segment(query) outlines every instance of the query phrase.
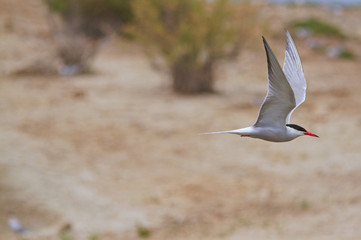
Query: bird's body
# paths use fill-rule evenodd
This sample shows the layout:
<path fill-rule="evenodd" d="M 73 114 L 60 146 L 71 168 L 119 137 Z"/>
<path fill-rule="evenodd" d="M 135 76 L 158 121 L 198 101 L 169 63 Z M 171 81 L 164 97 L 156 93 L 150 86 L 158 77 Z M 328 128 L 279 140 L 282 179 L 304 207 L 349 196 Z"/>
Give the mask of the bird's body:
<path fill-rule="evenodd" d="M 299 136 L 307 135 L 317 137 L 318 136 L 307 131 L 298 125 L 289 123 L 291 115 L 298 106 L 305 101 L 306 93 L 306 81 L 298 53 L 294 43 L 288 31 L 286 30 L 287 43 L 285 61 L 283 71 L 264 37 L 263 40 L 267 56 L 268 72 L 268 91 L 260 110 L 256 123 L 253 126 L 234 130 L 218 132 L 212 132 L 207 134 L 224 133 L 236 134 L 244 137 L 248 137 L 257 138 L 273 142 L 283 142 L 290 141 Z"/>
<path fill-rule="evenodd" d="M 253 126 L 249 127 L 228 131 L 214 132 L 207 133 L 205 134 L 210 134 L 227 133 L 240 135 L 242 137 L 248 137 L 257 138 L 268 141 L 275 142 L 285 142 L 290 141 L 299 136 L 305 135 L 309 135 L 301 132 L 293 128 L 288 126 L 275 128 L 273 127 L 266 127 L 268 126 L 262 127 Z"/>

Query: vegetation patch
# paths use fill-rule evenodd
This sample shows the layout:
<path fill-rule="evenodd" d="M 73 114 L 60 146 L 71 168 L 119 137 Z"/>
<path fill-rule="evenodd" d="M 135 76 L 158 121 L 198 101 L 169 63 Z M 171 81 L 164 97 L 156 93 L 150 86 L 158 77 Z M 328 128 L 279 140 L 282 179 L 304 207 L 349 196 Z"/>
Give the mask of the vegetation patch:
<path fill-rule="evenodd" d="M 50 11 L 48 21 L 53 35 L 56 42 L 57 53 L 62 65 L 59 71 L 60 75 L 68 76 L 91 71 L 90 65 L 96 54 L 103 39 L 114 31 L 120 33 L 123 25 L 132 21 L 133 17 L 130 0 L 111 0 L 107 1 L 87 0 L 43 0 Z"/>
<path fill-rule="evenodd" d="M 166 67 L 170 72 L 173 83 L 172 85 L 175 92 L 186 94 L 194 94 L 208 92 L 213 92 L 213 87 L 215 79 L 214 74 L 215 69 L 220 60 L 235 57 L 244 48 L 245 44 L 251 40 L 256 28 L 258 17 L 259 9 L 256 5 L 246 2 L 233 2 L 226 0 L 203 1 L 201 0 L 134 0 L 132 3 L 134 15 L 134 23 L 128 29 L 129 33 L 137 39 L 147 50 L 152 56 L 160 54 L 165 61 Z"/>
<path fill-rule="evenodd" d="M 340 58 L 347 59 L 353 59 L 355 58 L 355 54 L 350 50 L 346 48 L 344 48 L 339 55 Z"/>
<path fill-rule="evenodd" d="M 137 233 L 138 237 L 143 238 L 149 238 L 151 236 L 151 232 L 150 229 L 149 229 L 146 227 L 139 225 L 137 225 Z"/>
<path fill-rule="evenodd" d="M 333 25 L 315 18 L 309 18 L 309 19 L 297 21 L 293 21 L 291 24 L 291 27 L 296 28 L 302 28 L 311 31 L 313 34 L 325 36 L 338 38 L 342 39 L 346 38 L 346 36 L 342 31 L 341 29 L 336 26 Z"/>

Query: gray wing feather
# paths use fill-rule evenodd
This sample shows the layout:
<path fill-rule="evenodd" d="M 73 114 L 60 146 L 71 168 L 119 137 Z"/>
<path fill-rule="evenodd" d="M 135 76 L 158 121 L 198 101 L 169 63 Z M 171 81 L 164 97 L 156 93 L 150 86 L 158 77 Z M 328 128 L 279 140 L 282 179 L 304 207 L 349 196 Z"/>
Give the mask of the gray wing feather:
<path fill-rule="evenodd" d="M 264 45 L 266 50 L 268 69 L 268 91 L 260 110 L 255 126 L 267 126 L 284 127 L 286 120 L 287 115 L 295 108 L 296 104 L 294 94 L 290 85 L 276 58 L 264 37 L 263 38 Z"/>
<path fill-rule="evenodd" d="M 295 106 L 287 116 L 286 123 L 289 123 L 291 115 L 296 108 L 305 101 L 306 95 L 306 80 L 304 75 L 302 66 L 300 58 L 297 50 L 293 40 L 289 32 L 286 30 L 287 45 L 285 55 L 285 60 L 283 68 L 283 71 L 294 93 L 295 101 Z"/>

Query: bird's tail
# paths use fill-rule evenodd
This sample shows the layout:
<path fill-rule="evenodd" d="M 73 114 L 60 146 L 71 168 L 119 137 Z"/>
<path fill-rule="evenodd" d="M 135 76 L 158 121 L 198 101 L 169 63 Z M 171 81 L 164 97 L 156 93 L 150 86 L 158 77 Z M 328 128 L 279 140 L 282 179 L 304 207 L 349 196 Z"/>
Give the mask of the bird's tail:
<path fill-rule="evenodd" d="M 218 134 L 230 133 L 231 134 L 238 134 L 238 135 L 241 133 L 236 130 L 230 130 L 228 131 L 224 131 L 212 132 L 200 133 L 203 135 Z"/>
<path fill-rule="evenodd" d="M 251 129 L 254 127 L 245 127 L 247 128 L 243 128 L 234 130 L 223 131 L 213 132 L 202 133 L 205 134 L 221 134 L 225 133 L 232 134 L 236 134 L 242 136 L 250 136 L 253 132 L 255 130 Z"/>

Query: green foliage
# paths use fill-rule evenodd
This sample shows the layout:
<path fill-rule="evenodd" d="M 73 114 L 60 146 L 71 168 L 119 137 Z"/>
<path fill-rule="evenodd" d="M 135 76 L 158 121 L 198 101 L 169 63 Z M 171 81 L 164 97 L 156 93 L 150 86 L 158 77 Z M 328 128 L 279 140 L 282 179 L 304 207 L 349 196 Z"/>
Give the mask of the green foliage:
<path fill-rule="evenodd" d="M 246 10 L 240 13 L 236 10 L 239 4 L 233 2 L 234 6 L 231 5 L 228 0 L 215 0 L 213 4 L 200 0 L 134 0 L 133 4 L 134 12 L 136 16 L 137 36 L 147 43 L 160 50 L 170 63 L 176 62 L 183 58 L 187 64 L 202 64 L 210 58 L 217 59 L 228 54 L 234 48 L 245 41 L 247 38 L 246 34 L 251 31 L 254 21 L 249 20 L 254 12 L 249 5 L 245 6 Z"/>
<path fill-rule="evenodd" d="M 105 18 L 107 19 L 112 18 L 116 18 L 124 22 L 128 22 L 133 18 L 130 4 L 130 0 L 108 0 L 104 1 L 94 0 L 44 0 L 51 10 L 58 13 L 63 16 L 68 16 L 72 15 L 74 11 L 80 11 L 83 16 L 82 17 L 92 20 L 93 19 L 98 19 Z"/>
<path fill-rule="evenodd" d="M 49 17 L 49 21 L 54 37 L 57 42 L 57 49 L 58 55 L 64 66 L 60 72 L 63 75 L 72 75 L 83 72 L 89 72 L 91 61 L 97 52 L 98 48 L 102 39 L 109 34 L 110 30 L 120 31 L 125 23 L 129 23 L 133 19 L 133 15 L 131 5 L 131 0 L 108 0 L 104 1 L 94 0 L 43 0 L 53 14 Z M 54 18 L 55 15 L 61 18 Z"/>
<path fill-rule="evenodd" d="M 133 0 L 132 4 L 135 18 L 134 23 L 128 30 L 137 39 L 142 42 L 150 53 L 160 52 L 173 72 L 173 79 L 176 75 L 188 74 L 183 78 L 196 78 L 191 81 L 196 81 L 202 76 L 212 77 L 213 66 L 221 59 L 236 55 L 242 48 L 246 42 L 251 38 L 257 18 L 256 8 L 248 2 L 232 2 L 228 0 L 216 0 L 212 1 L 200 0 Z M 197 84 L 191 84 L 195 91 L 207 91 L 212 89 L 197 86 Z M 213 82 L 211 80 L 203 82 Z M 189 91 L 185 88 L 185 92 Z"/>
<path fill-rule="evenodd" d="M 292 26 L 296 28 L 304 28 L 311 31 L 312 32 L 317 35 L 339 38 L 342 39 L 346 37 L 344 33 L 337 27 L 328 23 L 322 21 L 315 18 L 309 18 L 309 19 L 301 21 L 295 21 L 291 23 Z"/>
<path fill-rule="evenodd" d="M 350 50 L 346 48 L 342 49 L 342 50 L 339 56 L 339 57 L 345 59 L 353 59 L 355 58 L 355 54 Z"/>
<path fill-rule="evenodd" d="M 46 4 L 47 4 L 50 9 L 56 12 L 63 14 L 65 14 L 65 12 L 69 11 L 69 3 L 67 1 L 53 0 L 44 0 Z"/>
<path fill-rule="evenodd" d="M 65 235 L 60 236 L 60 240 L 72 240 L 74 239 L 70 236 L 65 234 Z"/>
<path fill-rule="evenodd" d="M 118 28 L 122 24 L 130 22 L 133 18 L 133 15 L 130 2 L 132 0 L 108 0 L 104 1 L 94 0 L 44 0 L 50 10 L 60 15 L 64 21 L 77 26 L 76 30 L 91 36 L 103 36 L 102 27 L 106 24 Z"/>
<path fill-rule="evenodd" d="M 309 201 L 305 199 L 302 200 L 298 202 L 298 206 L 300 210 L 306 210 L 310 209 L 311 205 Z"/>
<path fill-rule="evenodd" d="M 91 240 L 99 240 L 99 239 L 98 235 L 94 234 L 92 235 L 90 235 L 88 239 Z"/>
<path fill-rule="evenodd" d="M 151 235 L 151 231 L 147 228 L 143 226 L 139 225 L 137 225 L 137 233 L 140 238 L 149 238 Z"/>

